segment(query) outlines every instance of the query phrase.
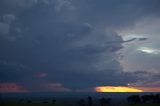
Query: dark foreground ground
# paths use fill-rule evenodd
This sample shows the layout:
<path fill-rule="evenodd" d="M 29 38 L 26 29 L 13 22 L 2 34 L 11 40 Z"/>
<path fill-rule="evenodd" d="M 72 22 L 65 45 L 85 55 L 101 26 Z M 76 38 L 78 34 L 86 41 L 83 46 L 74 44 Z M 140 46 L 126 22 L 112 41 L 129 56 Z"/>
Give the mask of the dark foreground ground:
<path fill-rule="evenodd" d="M 7 102 L 2 104 L 1 102 L 0 106 L 78 106 L 78 104 L 70 103 L 57 103 L 53 104 L 49 103 L 25 103 L 11 102 Z M 125 104 L 121 103 L 123 104 L 115 104 L 105 105 L 108 106 L 160 106 L 160 104 L 151 103 L 141 104 L 137 104 L 131 105 L 124 103 Z M 99 105 L 92 105 L 95 106 L 101 106 Z"/>
<path fill-rule="evenodd" d="M 61 93 L 56 94 L 49 93 L 31 94 L 27 93 L 25 94 L 1 94 L 0 97 L 0 106 L 160 106 L 160 93 L 89 93 L 91 94 L 83 93 L 73 93 L 75 94 L 68 93 L 59 94 Z"/>

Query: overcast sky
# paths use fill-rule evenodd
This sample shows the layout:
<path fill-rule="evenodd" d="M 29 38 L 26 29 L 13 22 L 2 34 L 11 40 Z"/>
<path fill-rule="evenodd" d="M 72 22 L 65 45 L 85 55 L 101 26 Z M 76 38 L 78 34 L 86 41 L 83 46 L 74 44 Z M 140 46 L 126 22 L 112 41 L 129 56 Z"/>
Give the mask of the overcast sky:
<path fill-rule="evenodd" d="M 127 86 L 127 85 L 139 87 L 154 87 L 160 90 L 160 41 L 160 0 L 1 0 L 0 3 L 0 92 L 11 91 L 75 91 L 88 90 L 97 86 Z"/>

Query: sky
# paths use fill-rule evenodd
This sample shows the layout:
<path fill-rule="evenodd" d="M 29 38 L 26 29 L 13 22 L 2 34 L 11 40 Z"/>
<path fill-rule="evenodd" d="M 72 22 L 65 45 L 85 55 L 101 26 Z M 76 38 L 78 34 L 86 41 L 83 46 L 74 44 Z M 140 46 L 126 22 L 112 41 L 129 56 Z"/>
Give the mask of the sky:
<path fill-rule="evenodd" d="M 138 88 L 146 92 L 160 92 L 160 41 L 160 0 L 1 0 L 0 3 L 0 77 L 0 92 L 35 92 L 39 91 L 64 92 L 82 92 L 95 91 L 95 89 L 102 86 L 123 87 L 131 87 Z"/>

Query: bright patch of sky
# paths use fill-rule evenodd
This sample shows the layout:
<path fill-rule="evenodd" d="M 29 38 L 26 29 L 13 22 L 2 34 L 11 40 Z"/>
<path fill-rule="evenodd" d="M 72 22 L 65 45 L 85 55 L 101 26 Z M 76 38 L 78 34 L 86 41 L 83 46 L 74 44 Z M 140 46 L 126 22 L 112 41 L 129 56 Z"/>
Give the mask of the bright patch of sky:
<path fill-rule="evenodd" d="M 160 54 L 160 50 L 158 49 L 146 47 L 141 47 L 136 50 L 149 54 L 156 54 L 154 55 L 159 54 Z"/>

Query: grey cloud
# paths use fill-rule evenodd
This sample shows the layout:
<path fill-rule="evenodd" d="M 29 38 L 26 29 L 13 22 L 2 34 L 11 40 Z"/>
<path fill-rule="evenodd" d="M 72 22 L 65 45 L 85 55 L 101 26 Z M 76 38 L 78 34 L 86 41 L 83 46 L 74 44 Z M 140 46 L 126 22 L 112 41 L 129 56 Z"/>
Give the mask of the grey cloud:
<path fill-rule="evenodd" d="M 16 16 L 13 14 L 3 14 L 2 16 L 1 14 L 0 27 L 0 39 L 3 39 L 1 40 L 6 39 L 12 41 L 13 41 L 17 38 L 15 37 L 18 37 L 20 32 L 21 32 L 20 28 L 17 28 L 19 27 L 15 25 L 16 20 Z"/>
<path fill-rule="evenodd" d="M 75 7 L 71 4 L 71 0 L 54 0 L 53 2 L 55 6 L 55 10 L 58 12 L 62 11 L 64 9 L 69 9 L 67 10 L 71 9 L 70 10 L 74 8 Z"/>
<path fill-rule="evenodd" d="M 3 51 L 0 56 L 1 61 L 3 59 L 15 61 L 29 67 L 31 70 L 27 72 L 23 73 L 22 72 L 14 74 L 9 79 L 8 75 L 9 74 L 5 75 L 4 81 L 14 79 L 14 81 L 18 81 L 25 84 L 31 88 L 29 89 L 41 89 L 41 83 L 51 82 L 55 82 L 62 83 L 65 87 L 70 88 L 87 88 L 94 87 L 100 85 L 125 85 L 130 82 L 137 82 L 137 76 L 135 76 L 131 73 L 123 72 L 123 68 L 120 64 L 118 60 L 118 55 L 115 53 L 122 48 L 123 48 L 122 43 L 124 43 L 121 37 L 117 34 L 116 30 L 121 30 L 134 25 L 139 19 L 143 18 L 152 14 L 157 15 L 158 13 L 153 13 L 154 8 L 155 9 L 159 7 L 152 8 L 152 6 L 159 2 L 157 1 L 152 2 L 148 0 L 145 2 L 144 1 L 138 2 L 138 0 L 133 1 L 119 0 L 80 0 L 68 0 L 70 1 L 62 0 L 56 0 L 57 4 L 51 0 L 49 5 L 45 6 L 38 1 L 27 1 L 25 0 L 21 1 L 17 4 L 18 0 L 12 1 L 7 0 L 9 4 L 13 2 L 13 6 L 18 5 L 18 8 L 22 9 L 28 7 L 25 11 L 15 12 L 16 18 L 15 26 L 20 27 L 22 36 L 22 37 L 17 39 L 15 43 L 3 40 L 1 48 Z M 33 73 L 42 72 L 44 71 L 48 74 L 45 78 L 41 79 L 41 78 L 34 77 Z M 12 16 L 6 16 L 5 19 L 8 23 L 15 20 Z M 34 81 L 29 84 L 28 77 L 29 75 Z M 18 76 L 24 76 L 19 78 L 15 78 Z M 14 30 L 13 32 L 8 34 L 10 35 L 13 34 Z M 4 10 L 10 11 L 12 10 L 6 9 Z M 7 45 L 3 46 L 6 42 L 7 42 Z M 36 87 L 30 85 L 33 85 L 36 84 Z M 148 3 L 147 2 L 151 2 L 151 5 Z M 46 1 L 47 4 L 50 1 Z M 20 11 L 15 9 L 14 11 Z M 3 11 L 4 14 L 7 11 Z M 1 72 L 4 74 L 6 72 Z M 137 9 L 135 12 L 135 8 Z"/>
<path fill-rule="evenodd" d="M 4 35 L 8 34 L 9 32 L 10 26 L 7 24 L 0 22 L 0 32 L 1 36 Z"/>
<path fill-rule="evenodd" d="M 0 70 L 1 72 L 6 71 L 25 71 L 30 69 L 24 65 L 23 64 L 14 62 L 4 61 L 1 60 L 0 63 L 0 67 L 1 65 Z"/>
<path fill-rule="evenodd" d="M 139 38 L 139 41 L 145 41 L 149 38 Z"/>
<path fill-rule="evenodd" d="M 102 25 L 106 25 L 106 27 L 114 28 L 118 28 L 118 29 L 122 28 L 126 26 L 127 28 L 133 26 L 134 23 L 137 22 L 138 19 L 141 19 L 147 16 L 152 15 L 156 16 L 160 13 L 156 12 L 156 9 L 158 12 L 159 8 L 157 4 L 159 4 L 159 2 L 160 1 L 156 0 L 152 2 L 151 0 L 140 0 L 142 1 L 134 0 L 135 1 L 124 0 L 103 0 L 99 1 L 95 0 L 83 0 L 76 2 L 76 1 L 74 2 L 78 11 L 79 8 L 79 12 L 76 15 L 80 16 L 76 19 L 80 19 L 78 18 L 81 17 L 81 20 L 86 21 L 93 23 L 99 23 Z M 83 8 L 80 7 L 83 5 Z M 103 21 L 103 22 L 101 21 L 102 19 Z M 136 12 L 135 10 L 136 8 Z M 133 14 L 130 14 L 131 13 Z"/>
<path fill-rule="evenodd" d="M 14 14 L 12 13 L 17 13 L 23 10 L 24 9 L 31 7 L 32 5 L 36 3 L 37 0 L 13 0 L 15 1 L 11 0 L 1 0 L 1 6 L 0 4 L 1 8 L 0 6 L 1 11 L 0 9 L 0 14 L 10 13 Z"/>
<path fill-rule="evenodd" d="M 130 86 L 141 87 L 148 87 L 146 88 L 154 87 L 152 88 L 156 87 L 154 88 L 159 87 L 160 87 L 160 81 L 159 80 L 160 74 L 159 70 L 153 69 L 149 69 L 151 70 L 144 70 L 142 71 L 138 70 L 135 72 L 130 72 L 137 77 L 137 81 L 132 83 L 129 83 Z"/>
<path fill-rule="evenodd" d="M 10 24 L 15 21 L 16 18 L 15 15 L 11 14 L 4 14 L 3 17 L 3 22 L 7 24 Z"/>

